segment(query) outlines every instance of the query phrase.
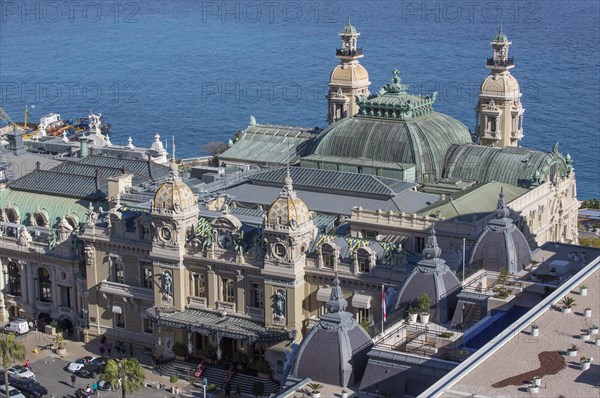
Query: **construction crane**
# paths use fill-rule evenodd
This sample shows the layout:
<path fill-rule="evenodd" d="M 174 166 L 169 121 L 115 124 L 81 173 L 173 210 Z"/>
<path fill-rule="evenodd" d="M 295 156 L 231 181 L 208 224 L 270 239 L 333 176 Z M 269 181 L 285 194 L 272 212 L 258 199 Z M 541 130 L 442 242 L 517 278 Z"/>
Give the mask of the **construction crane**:
<path fill-rule="evenodd" d="M 1 120 L 7 124 L 7 126 L 12 126 L 15 130 L 18 126 L 17 125 L 10 117 L 2 107 L 0 107 L 0 120 Z"/>

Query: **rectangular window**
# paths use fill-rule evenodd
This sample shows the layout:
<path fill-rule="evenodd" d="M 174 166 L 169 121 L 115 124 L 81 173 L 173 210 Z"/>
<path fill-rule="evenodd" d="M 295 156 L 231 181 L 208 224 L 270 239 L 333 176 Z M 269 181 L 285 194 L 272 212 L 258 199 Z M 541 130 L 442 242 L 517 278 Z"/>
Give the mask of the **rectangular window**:
<path fill-rule="evenodd" d="M 110 260 L 110 265 L 112 281 L 118 283 L 125 283 L 124 272 L 124 266 L 123 262 L 121 258 L 116 256 L 111 256 L 109 262 Z"/>
<path fill-rule="evenodd" d="M 253 307 L 264 309 L 264 292 L 262 284 L 252 283 L 251 287 L 252 293 L 252 301 Z"/>
<path fill-rule="evenodd" d="M 363 272 L 368 273 L 370 270 L 370 258 L 368 257 L 364 257 L 360 256 L 362 257 L 358 257 L 359 269 L 360 272 Z"/>
<path fill-rule="evenodd" d="M 40 300 L 43 302 L 52 302 L 52 298 L 51 283 L 49 280 L 41 280 L 40 283 L 40 288 L 41 296 Z"/>
<path fill-rule="evenodd" d="M 378 234 L 378 231 L 363 229 L 362 228 L 361 233 L 362 237 L 366 239 L 375 239 Z"/>
<path fill-rule="evenodd" d="M 369 309 L 363 308 L 361 308 L 357 313 L 357 321 L 360 323 L 365 322 L 369 322 L 370 320 L 369 315 L 370 317 Z"/>
<path fill-rule="evenodd" d="M 419 236 L 415 237 L 415 252 L 417 253 L 421 253 L 425 247 L 425 238 L 423 237 L 417 237 Z"/>
<path fill-rule="evenodd" d="M 142 262 L 141 263 L 141 287 L 152 289 L 153 287 L 153 282 L 152 275 L 153 273 L 152 268 L 152 264 L 149 262 L 144 261 Z"/>
<path fill-rule="evenodd" d="M 330 253 L 324 252 L 324 259 L 325 267 L 332 268 L 334 268 L 335 264 L 335 255 L 334 253 Z"/>
<path fill-rule="evenodd" d="M 150 230 L 148 226 L 146 225 L 141 225 L 140 230 L 141 238 L 142 240 L 146 240 L 150 238 Z"/>
<path fill-rule="evenodd" d="M 206 285 L 205 274 L 202 273 L 198 274 L 193 272 L 191 281 L 192 283 L 191 290 L 191 294 L 196 297 L 202 297 L 202 298 L 206 297 Z"/>
<path fill-rule="evenodd" d="M 123 328 L 125 327 L 124 316 L 125 315 L 121 312 L 122 313 L 113 313 L 114 319 L 114 327 Z"/>
<path fill-rule="evenodd" d="M 62 307 L 71 308 L 71 287 L 61 286 L 59 286 L 60 292 L 60 306 Z"/>
<path fill-rule="evenodd" d="M 233 279 L 224 278 L 222 279 L 223 283 L 223 301 L 233 303 L 235 299 L 234 290 L 234 284 Z"/>
<path fill-rule="evenodd" d="M 151 334 L 153 334 L 154 330 L 153 327 L 153 323 L 146 317 L 144 318 L 143 319 L 143 329 L 144 333 Z"/>

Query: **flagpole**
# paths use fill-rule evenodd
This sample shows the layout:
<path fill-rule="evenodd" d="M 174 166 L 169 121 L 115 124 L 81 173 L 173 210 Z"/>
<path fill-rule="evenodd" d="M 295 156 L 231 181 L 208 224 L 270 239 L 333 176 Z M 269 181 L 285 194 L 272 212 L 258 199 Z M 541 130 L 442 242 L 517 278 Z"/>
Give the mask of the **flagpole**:
<path fill-rule="evenodd" d="M 386 316 L 386 306 L 385 297 L 384 286 L 382 283 L 382 336 L 384 336 L 384 323 Z"/>
<path fill-rule="evenodd" d="M 465 271 L 465 250 L 465 238 L 463 238 L 462 257 L 462 287 L 464 287 Z"/>

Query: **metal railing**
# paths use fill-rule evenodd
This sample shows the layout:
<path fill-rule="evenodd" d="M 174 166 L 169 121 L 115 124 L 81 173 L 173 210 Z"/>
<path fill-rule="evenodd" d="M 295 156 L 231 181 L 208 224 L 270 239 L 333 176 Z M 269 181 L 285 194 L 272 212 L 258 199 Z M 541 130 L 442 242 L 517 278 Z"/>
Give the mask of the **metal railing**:
<path fill-rule="evenodd" d="M 514 64 L 514 60 L 511 56 L 511 58 L 507 58 L 506 60 L 496 60 L 493 58 L 487 58 L 487 65 L 490 66 L 510 66 Z"/>
<path fill-rule="evenodd" d="M 341 49 L 337 49 L 336 51 L 336 55 L 339 56 L 356 56 L 363 55 L 363 50 L 362 48 L 358 48 L 355 50 Z"/>

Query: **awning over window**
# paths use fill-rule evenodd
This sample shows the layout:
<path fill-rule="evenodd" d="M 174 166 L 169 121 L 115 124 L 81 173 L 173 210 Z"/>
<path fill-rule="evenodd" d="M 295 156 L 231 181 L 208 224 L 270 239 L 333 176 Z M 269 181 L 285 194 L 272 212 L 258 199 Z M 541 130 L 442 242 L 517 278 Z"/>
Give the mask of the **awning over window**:
<path fill-rule="evenodd" d="M 352 307 L 357 308 L 362 308 L 367 309 L 371 308 L 371 301 L 372 297 L 367 295 L 359 294 L 354 294 L 352 298 Z"/>
<path fill-rule="evenodd" d="M 113 305 L 112 310 L 113 313 L 116 314 L 122 314 L 122 310 L 121 306 L 115 305 Z"/>
<path fill-rule="evenodd" d="M 317 293 L 317 300 L 323 302 L 325 302 L 329 300 L 331 293 L 332 288 L 330 287 L 320 287 Z"/>

